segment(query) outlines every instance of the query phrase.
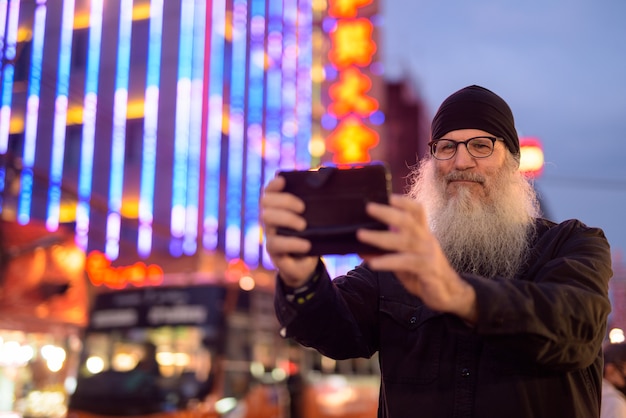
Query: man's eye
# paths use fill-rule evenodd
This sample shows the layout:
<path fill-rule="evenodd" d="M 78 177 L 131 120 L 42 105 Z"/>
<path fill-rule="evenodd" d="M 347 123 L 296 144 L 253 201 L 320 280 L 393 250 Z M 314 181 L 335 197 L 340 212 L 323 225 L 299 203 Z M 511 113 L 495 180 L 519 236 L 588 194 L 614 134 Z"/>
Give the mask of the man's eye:
<path fill-rule="evenodd" d="M 456 145 L 454 143 L 450 142 L 446 142 L 444 143 L 439 143 L 438 146 L 439 151 L 443 152 L 447 152 L 452 151 L 456 148 Z"/>
<path fill-rule="evenodd" d="M 487 151 L 491 150 L 492 145 L 491 142 L 481 141 L 473 141 L 469 143 L 469 144 L 471 148 L 477 151 Z"/>

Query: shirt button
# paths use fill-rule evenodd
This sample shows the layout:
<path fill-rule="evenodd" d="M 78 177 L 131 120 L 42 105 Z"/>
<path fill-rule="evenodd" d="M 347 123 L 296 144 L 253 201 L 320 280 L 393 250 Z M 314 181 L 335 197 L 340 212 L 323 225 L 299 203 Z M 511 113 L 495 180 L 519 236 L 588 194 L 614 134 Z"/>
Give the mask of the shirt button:
<path fill-rule="evenodd" d="M 470 375 L 470 370 L 467 368 L 463 368 L 461 372 L 461 376 L 464 377 L 469 377 Z"/>
<path fill-rule="evenodd" d="M 417 322 L 417 318 L 414 316 L 413 315 L 410 319 L 410 323 L 413 324 L 415 324 Z"/>

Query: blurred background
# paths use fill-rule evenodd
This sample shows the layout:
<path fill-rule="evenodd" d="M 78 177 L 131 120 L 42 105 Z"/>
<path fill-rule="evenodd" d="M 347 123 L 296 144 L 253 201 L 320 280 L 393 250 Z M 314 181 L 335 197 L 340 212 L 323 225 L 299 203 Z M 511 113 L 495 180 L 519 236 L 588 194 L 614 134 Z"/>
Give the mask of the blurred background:
<path fill-rule="evenodd" d="M 272 309 L 273 271 L 263 245 L 258 206 L 262 186 L 280 170 L 386 161 L 392 169 L 392 190 L 403 193 L 410 168 L 427 152 L 430 120 L 441 100 L 462 87 L 477 83 L 501 95 L 511 105 L 522 144 L 522 170 L 534 180 L 545 216 L 559 222 L 572 217 L 604 229 L 613 249 L 611 340 L 622 341 L 626 318 L 626 270 L 621 253 L 626 246 L 626 166 L 621 159 L 626 147 L 626 25 L 626 5 L 619 1 L 528 1 L 521 4 L 491 0 L 442 2 L 422 0 L 0 0 L 0 416 L 63 417 L 69 408 L 76 414 L 143 416 L 168 410 L 200 417 L 218 416 L 341 417 L 375 417 L 378 377 L 376 359 L 337 362 L 281 339 Z M 360 262 L 356 254 L 325 258 L 331 272 L 342 273 Z M 133 373 L 152 359 L 154 390 Z"/>

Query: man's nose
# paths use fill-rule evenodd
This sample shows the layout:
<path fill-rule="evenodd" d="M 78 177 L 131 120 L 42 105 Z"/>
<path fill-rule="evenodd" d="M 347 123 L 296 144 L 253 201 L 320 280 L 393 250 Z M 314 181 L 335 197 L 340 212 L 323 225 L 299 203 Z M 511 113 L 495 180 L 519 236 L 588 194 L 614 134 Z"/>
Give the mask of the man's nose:
<path fill-rule="evenodd" d="M 476 166 L 476 161 L 474 157 L 472 157 L 467 148 L 466 144 L 459 144 L 456 153 L 454 157 L 454 165 L 459 169 L 465 169 Z"/>

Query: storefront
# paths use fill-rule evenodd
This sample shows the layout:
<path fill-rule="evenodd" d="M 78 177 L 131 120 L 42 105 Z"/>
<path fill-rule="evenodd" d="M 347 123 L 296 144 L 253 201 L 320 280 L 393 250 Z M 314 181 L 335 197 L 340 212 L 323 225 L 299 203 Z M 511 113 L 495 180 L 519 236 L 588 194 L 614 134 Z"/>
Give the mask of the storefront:
<path fill-rule="evenodd" d="M 1 258 L 0 275 L 0 417 L 61 417 L 65 415 L 67 402 L 67 393 L 73 389 L 81 344 L 81 334 L 86 322 L 88 306 L 88 289 L 84 271 L 85 259 L 84 252 L 75 245 L 72 235 L 61 230 L 51 233 L 42 225 L 31 224 L 24 226 L 9 222 L 1 222 L 0 227 Z"/>

